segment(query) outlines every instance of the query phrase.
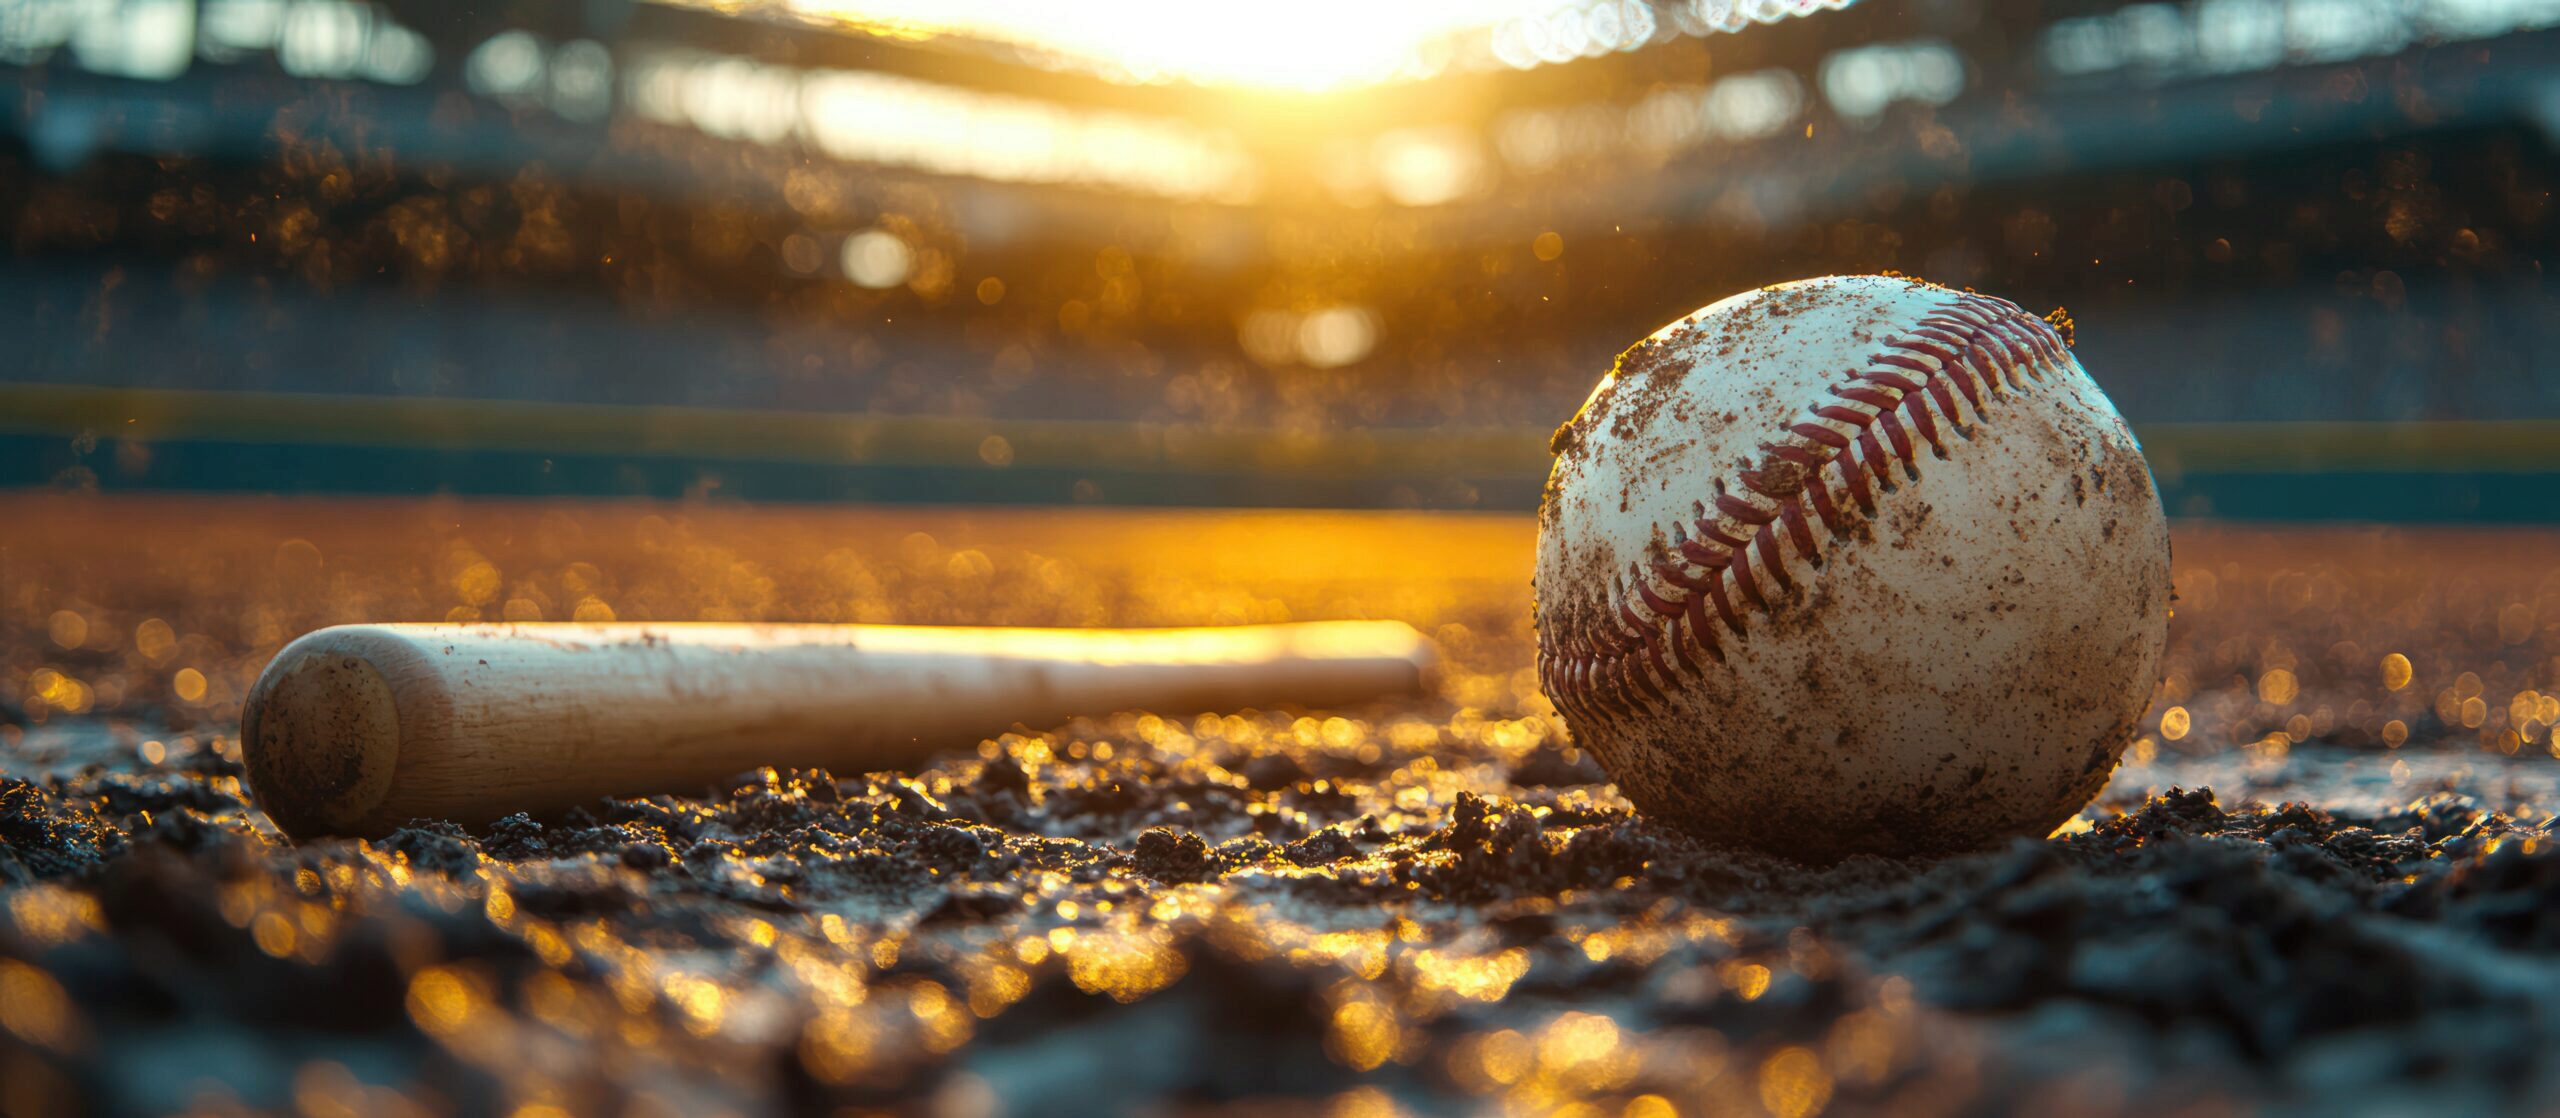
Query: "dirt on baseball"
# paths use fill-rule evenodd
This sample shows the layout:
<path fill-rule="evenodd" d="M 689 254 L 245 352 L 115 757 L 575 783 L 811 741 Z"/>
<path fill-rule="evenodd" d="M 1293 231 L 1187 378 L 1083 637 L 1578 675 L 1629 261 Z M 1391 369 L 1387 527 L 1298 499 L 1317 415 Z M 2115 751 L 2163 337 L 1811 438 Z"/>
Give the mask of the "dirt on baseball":
<path fill-rule="evenodd" d="M 2549 532 L 2175 526 L 2176 612 L 2163 691 L 2099 801 L 2056 834 L 1939 860 L 1860 857 L 1823 869 L 1709 848 L 1633 813 L 1537 694 L 1528 617 L 1530 518 L 1328 513 L 897 512 L 670 505 L 291 501 L 28 495 L 0 498 L 9 577 L 0 590 L 0 1113 L 1037 1114 L 2292 1114 L 2533 1112 L 2559 1104 L 2560 866 L 2550 813 L 2560 802 L 2560 587 Z M 422 819 L 381 840 L 287 843 L 244 793 L 236 739 L 239 694 L 283 641 L 344 620 L 617 619 L 1135 625 L 1396 617 L 1437 637 L 1450 668 L 1431 698 L 1348 710 L 1129 713 L 1019 731 L 914 773 L 745 772 L 716 786 L 465 828 Z"/>

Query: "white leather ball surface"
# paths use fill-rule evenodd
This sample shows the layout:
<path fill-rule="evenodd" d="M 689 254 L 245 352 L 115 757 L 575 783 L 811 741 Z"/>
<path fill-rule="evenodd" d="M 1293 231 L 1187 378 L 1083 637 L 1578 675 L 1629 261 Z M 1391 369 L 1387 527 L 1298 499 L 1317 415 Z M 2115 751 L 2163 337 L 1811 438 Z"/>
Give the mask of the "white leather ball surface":
<path fill-rule="evenodd" d="M 1862 852 L 1910 856 L 1978 848 L 2018 835 L 2042 836 L 2080 810 L 2106 781 L 2157 685 L 2170 597 L 2167 525 L 2149 471 L 2131 431 L 2050 325 L 2005 301 L 1896 277 L 1842 275 L 1741 293 L 1692 314 L 1629 349 L 1557 439 L 1543 507 L 1535 583 L 1541 678 L 1571 731 L 1641 810 L 1709 841 L 1820 862 Z"/>

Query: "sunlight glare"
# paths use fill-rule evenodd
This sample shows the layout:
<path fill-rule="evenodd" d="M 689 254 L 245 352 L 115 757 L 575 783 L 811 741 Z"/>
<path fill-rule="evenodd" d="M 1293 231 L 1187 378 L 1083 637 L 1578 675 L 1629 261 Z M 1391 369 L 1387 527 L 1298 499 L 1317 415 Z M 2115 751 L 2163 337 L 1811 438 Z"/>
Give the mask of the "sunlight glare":
<path fill-rule="evenodd" d="M 1509 16 L 1543 13 L 1553 0 L 1406 0 L 1382 5 L 1371 0 L 1306 0 L 1290 5 L 1222 5 L 1160 0 L 1121 0 L 1060 5 L 1026 5 L 1003 0 L 785 0 L 796 14 L 915 35 L 952 34 L 1030 45 L 1140 81 L 1172 80 L 1315 91 L 1427 72 L 1429 51 L 1454 35 L 1489 27 Z"/>

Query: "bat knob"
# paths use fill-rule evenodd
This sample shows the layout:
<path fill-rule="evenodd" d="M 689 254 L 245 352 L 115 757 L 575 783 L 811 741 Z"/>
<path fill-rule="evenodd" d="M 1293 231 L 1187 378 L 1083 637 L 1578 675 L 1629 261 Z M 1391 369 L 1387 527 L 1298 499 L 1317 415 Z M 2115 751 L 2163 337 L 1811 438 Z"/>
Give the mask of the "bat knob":
<path fill-rule="evenodd" d="M 400 752 L 400 718 L 395 693 L 375 661 L 386 652 L 395 656 L 405 648 L 395 643 L 370 640 L 361 626 L 312 633 L 281 651 L 262 674 L 245 701 L 240 742 L 251 791 L 276 824 L 291 836 L 353 832 L 389 796 Z"/>

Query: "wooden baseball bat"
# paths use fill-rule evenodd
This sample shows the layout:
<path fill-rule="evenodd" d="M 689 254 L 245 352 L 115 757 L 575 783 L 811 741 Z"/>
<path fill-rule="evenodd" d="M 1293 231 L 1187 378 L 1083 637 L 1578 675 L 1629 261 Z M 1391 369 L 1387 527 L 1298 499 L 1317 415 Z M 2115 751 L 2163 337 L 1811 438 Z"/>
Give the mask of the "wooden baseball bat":
<path fill-rule="evenodd" d="M 1016 726 L 1051 727 L 1074 715 L 1140 710 L 1187 714 L 1284 703 L 1319 708 L 1421 689 L 1433 655 L 1426 639 L 1401 622 L 1324 622 L 1227 628 L 1086 630 L 824 625 L 633 624 L 361 625 L 322 629 L 288 644 L 267 667 L 246 698 L 240 738 L 254 798 L 290 836 L 381 835 L 416 817 L 478 825 L 518 812 L 551 812 L 606 796 L 691 791 L 759 765 L 821 767 L 847 774 L 918 767 L 943 748 L 971 745 Z"/>

